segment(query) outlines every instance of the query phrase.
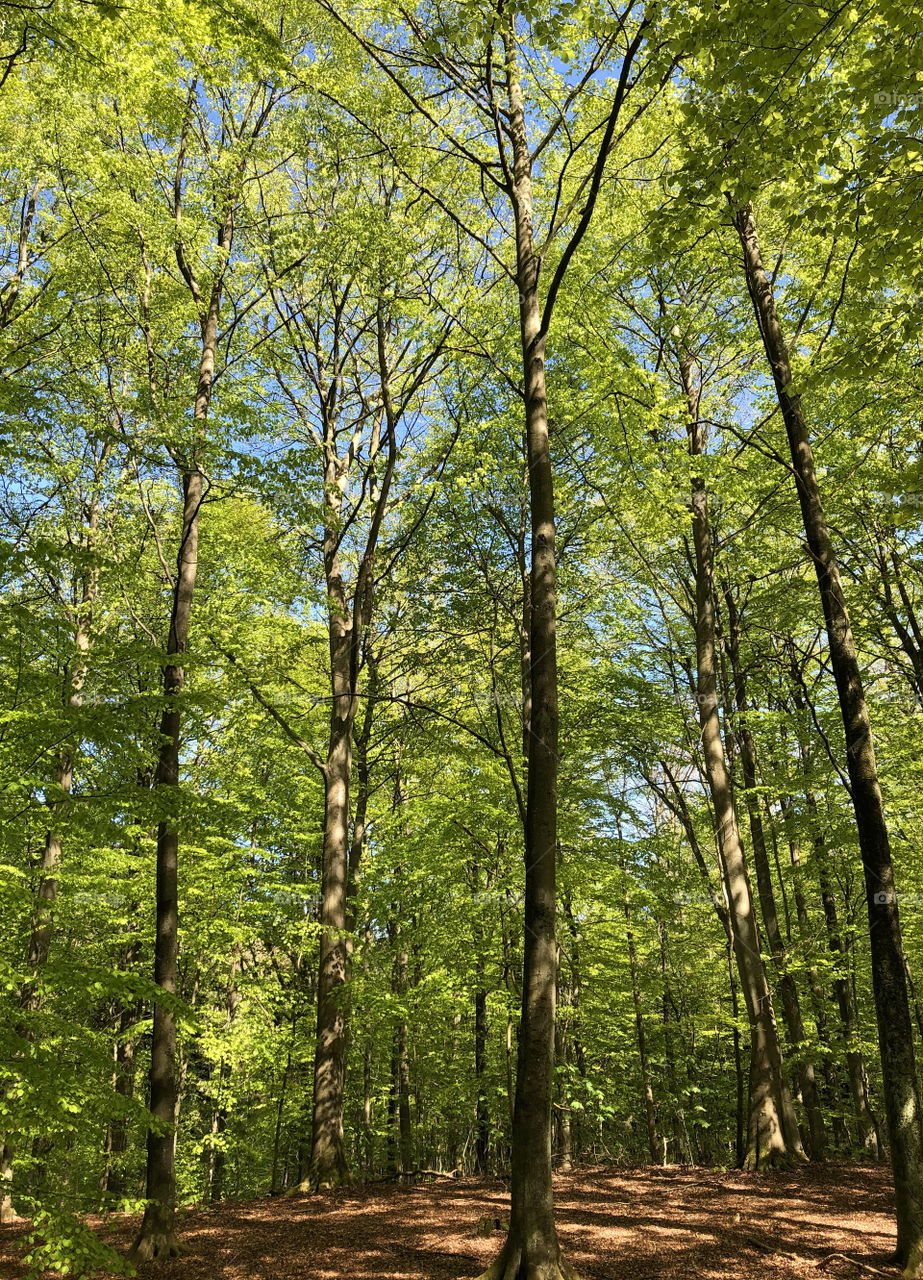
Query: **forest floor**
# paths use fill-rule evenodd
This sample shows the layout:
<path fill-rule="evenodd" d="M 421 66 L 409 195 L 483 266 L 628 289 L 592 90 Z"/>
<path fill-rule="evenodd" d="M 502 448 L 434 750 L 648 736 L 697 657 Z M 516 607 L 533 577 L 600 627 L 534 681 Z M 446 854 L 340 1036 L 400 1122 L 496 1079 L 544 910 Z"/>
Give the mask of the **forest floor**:
<path fill-rule="evenodd" d="M 560 1236 L 567 1255 L 583 1280 L 772 1280 L 814 1276 L 819 1280 L 857 1280 L 874 1272 L 897 1278 L 900 1272 L 886 1262 L 894 1243 L 891 1181 L 884 1170 L 841 1165 L 808 1167 L 795 1173 L 750 1174 L 685 1168 L 591 1169 L 556 1177 L 556 1202 Z M 508 1197 L 500 1181 L 438 1179 L 407 1188 L 371 1186 L 329 1197 L 296 1196 L 223 1203 L 214 1207 L 194 1207 L 182 1212 L 183 1257 L 165 1264 L 145 1264 L 138 1269 L 141 1280 L 348 1280 L 469 1280 L 486 1267 L 504 1237 L 499 1229 L 485 1236 L 486 1219 L 506 1214 Z M 22 1280 L 22 1226 L 0 1227 L 0 1280 Z M 137 1220 L 123 1216 L 91 1220 L 109 1242 L 127 1249 Z"/>

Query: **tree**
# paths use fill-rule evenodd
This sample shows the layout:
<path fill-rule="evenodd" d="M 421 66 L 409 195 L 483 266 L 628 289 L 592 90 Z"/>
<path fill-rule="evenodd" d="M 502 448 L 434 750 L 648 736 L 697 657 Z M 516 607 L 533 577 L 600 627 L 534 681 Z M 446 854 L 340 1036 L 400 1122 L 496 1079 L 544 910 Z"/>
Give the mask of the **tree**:
<path fill-rule="evenodd" d="M 794 383 L 789 354 L 776 309 L 771 285 L 764 268 L 752 205 L 747 205 L 734 216 L 742 248 L 747 284 L 785 425 L 807 543 L 816 573 L 846 739 L 846 762 L 862 857 L 872 956 L 872 968 L 892 1162 L 896 1189 L 898 1236 L 896 1255 L 910 1277 L 923 1272 L 923 1127 L 899 913 L 889 839 L 863 682 L 837 561 L 826 520 L 806 421 Z"/>

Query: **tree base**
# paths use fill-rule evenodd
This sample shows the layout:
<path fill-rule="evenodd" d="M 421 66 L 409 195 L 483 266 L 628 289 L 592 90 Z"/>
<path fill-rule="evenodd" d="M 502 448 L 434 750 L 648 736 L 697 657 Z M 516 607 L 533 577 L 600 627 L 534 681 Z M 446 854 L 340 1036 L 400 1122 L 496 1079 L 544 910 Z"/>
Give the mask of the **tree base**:
<path fill-rule="evenodd" d="M 531 1261 L 524 1259 L 521 1247 L 512 1247 L 508 1242 L 491 1266 L 477 1280 L 580 1280 L 575 1271 L 561 1257 L 556 1261 L 545 1260 Z"/>
<path fill-rule="evenodd" d="M 148 1204 L 137 1236 L 129 1252 L 129 1259 L 134 1262 L 143 1261 L 162 1261 L 179 1256 L 181 1249 L 175 1230 L 175 1212 L 173 1208 L 156 1203 Z"/>
<path fill-rule="evenodd" d="M 352 1184 L 348 1175 L 334 1175 L 328 1174 L 314 1178 L 309 1175 L 293 1188 L 288 1194 L 323 1194 L 346 1188 Z"/>
<path fill-rule="evenodd" d="M 759 1152 L 751 1148 L 746 1154 L 742 1167 L 746 1171 L 760 1172 L 769 1170 L 790 1171 L 799 1168 L 808 1163 L 808 1157 L 802 1152 L 796 1152 L 784 1150 L 774 1150 L 767 1152 Z"/>
<path fill-rule="evenodd" d="M 290 1194 L 319 1194 L 336 1191 L 348 1187 L 351 1183 L 350 1173 L 344 1162 L 322 1168 L 313 1167 L 297 1186 L 293 1188 Z"/>
<path fill-rule="evenodd" d="M 911 1251 L 902 1274 L 904 1280 L 923 1280 L 923 1241 L 919 1241 Z"/>
<path fill-rule="evenodd" d="M 161 1261 L 179 1256 L 181 1252 L 181 1247 L 174 1233 L 145 1233 L 136 1240 L 129 1252 L 129 1258 L 134 1262 L 149 1261 Z"/>

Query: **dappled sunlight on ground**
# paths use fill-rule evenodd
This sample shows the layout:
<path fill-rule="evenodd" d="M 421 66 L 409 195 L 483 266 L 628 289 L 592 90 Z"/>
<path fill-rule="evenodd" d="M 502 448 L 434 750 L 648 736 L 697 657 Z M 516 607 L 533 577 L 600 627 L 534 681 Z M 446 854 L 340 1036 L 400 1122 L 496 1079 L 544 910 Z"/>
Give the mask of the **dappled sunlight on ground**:
<path fill-rule="evenodd" d="M 584 1170 L 556 1179 L 559 1230 L 566 1254 L 585 1280 L 779 1280 L 789 1277 L 859 1277 L 854 1261 L 898 1275 L 886 1262 L 894 1243 L 890 1182 L 883 1170 L 838 1165 L 811 1167 L 792 1173 L 749 1174 L 698 1169 Z M 172 1262 L 140 1266 L 140 1280 L 384 1280 L 466 1280 L 485 1268 L 503 1240 L 501 1231 L 488 1238 L 478 1235 L 479 1220 L 507 1212 L 508 1196 L 501 1182 L 440 1180 L 407 1189 L 376 1186 L 325 1196 L 298 1196 L 225 1203 L 218 1207 L 189 1210 L 182 1218 L 183 1256 Z M 0 1227 L 0 1280 L 22 1280 L 27 1270 L 18 1260 L 23 1227 Z M 102 1235 L 126 1249 L 134 1233 L 134 1220 L 114 1217 L 101 1225 Z"/>

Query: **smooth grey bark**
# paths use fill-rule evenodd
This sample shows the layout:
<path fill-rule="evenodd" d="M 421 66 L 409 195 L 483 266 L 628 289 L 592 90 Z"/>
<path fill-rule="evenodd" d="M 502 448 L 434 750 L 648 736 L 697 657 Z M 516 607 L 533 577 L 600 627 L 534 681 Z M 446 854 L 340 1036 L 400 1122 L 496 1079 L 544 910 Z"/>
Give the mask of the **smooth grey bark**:
<path fill-rule="evenodd" d="M 132 1252 L 139 1260 L 162 1259 L 174 1256 L 179 1252 L 175 1229 L 176 1186 L 174 1120 L 178 1095 L 176 1069 L 176 1025 L 171 1001 L 177 992 L 178 922 L 178 866 L 179 840 L 175 819 L 163 819 L 158 826 L 156 852 L 156 908 L 154 982 L 169 999 L 155 999 L 149 1079 L 149 1109 L 155 1124 L 149 1128 L 147 1142 L 146 1189 L 147 1206 Z M 186 678 L 180 659 L 187 649 L 197 566 L 199 521 L 204 479 L 197 469 L 182 472 L 183 515 L 167 650 L 171 660 L 163 669 L 164 710 L 159 724 L 162 742 L 154 778 L 154 788 L 179 788 L 179 762 L 181 743 L 181 716 L 178 700 Z M 209 386 L 214 362 L 206 372 Z"/>
<path fill-rule="evenodd" d="M 317 382 L 322 423 L 321 447 L 324 471 L 324 513 L 323 558 L 328 607 L 330 713 L 327 752 L 321 761 L 308 752 L 320 769 L 324 784 L 324 804 L 319 951 L 310 1162 L 298 1189 L 312 1191 L 334 1188 L 350 1180 L 344 1141 L 346 1034 L 345 989 L 348 977 L 350 944 L 346 934 L 350 916 L 350 885 L 356 881 L 363 847 L 367 790 L 360 788 L 353 837 L 349 828 L 356 717 L 359 700 L 362 645 L 371 622 L 376 584 L 375 559 L 397 460 L 397 429 L 407 401 L 421 386 L 441 351 L 443 338 L 421 363 L 400 404 L 392 397 L 386 316 L 381 305 L 376 308 L 375 325 L 379 402 L 374 414 L 362 500 L 368 504 L 370 519 L 351 593 L 344 576 L 341 544 L 346 489 L 353 464 L 353 443 L 344 453 L 338 452 L 339 371 L 327 382 L 319 359 Z M 370 688 L 373 693 L 375 676 L 372 662 Z"/>

